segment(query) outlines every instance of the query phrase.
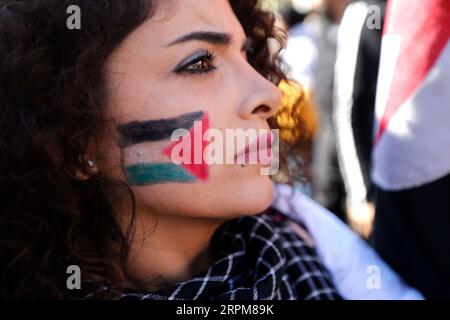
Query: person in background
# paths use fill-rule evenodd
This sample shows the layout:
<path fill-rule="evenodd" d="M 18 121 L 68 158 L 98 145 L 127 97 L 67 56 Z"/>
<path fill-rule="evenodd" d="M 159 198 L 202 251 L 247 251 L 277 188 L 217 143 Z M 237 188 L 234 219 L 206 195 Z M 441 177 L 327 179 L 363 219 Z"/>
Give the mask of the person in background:
<path fill-rule="evenodd" d="M 301 133 L 303 136 L 303 149 L 301 151 L 303 166 L 298 169 L 298 176 L 295 182 L 296 186 L 306 194 L 311 195 L 311 163 L 313 144 L 318 128 L 318 112 L 313 97 L 313 91 L 317 61 L 317 49 L 316 42 L 318 27 L 317 1 L 294 1 L 293 4 L 288 6 L 281 11 L 280 24 L 287 34 L 287 38 L 286 45 L 281 54 L 288 77 L 301 85 L 300 86 L 293 83 L 284 84 L 289 95 L 294 100 L 302 96 L 302 103 L 301 110 L 298 115 L 302 127 Z M 281 132 L 287 136 L 288 133 Z"/>
<path fill-rule="evenodd" d="M 339 165 L 345 185 L 347 197 L 346 205 L 348 222 L 351 226 L 365 237 L 368 238 L 371 231 L 374 215 L 374 191 L 370 176 L 373 136 L 373 126 L 376 90 L 381 47 L 382 27 L 384 23 L 386 0 L 364 0 L 352 3 L 347 7 L 339 29 L 337 48 L 336 74 L 335 81 L 334 118 L 337 135 L 337 147 L 339 159 Z"/>
<path fill-rule="evenodd" d="M 346 221 L 345 206 L 345 190 L 339 168 L 338 164 L 333 116 L 333 98 L 334 76 L 334 68 L 336 60 L 336 48 L 338 27 L 344 11 L 349 2 L 348 0 L 324 0 L 322 6 L 319 34 L 317 42 L 317 68 L 315 76 L 314 98 L 318 108 L 319 114 L 319 130 L 314 142 L 312 162 L 313 188 L 313 198 L 322 205 L 334 213 L 343 220 Z"/>
<path fill-rule="evenodd" d="M 295 0 L 293 4 L 285 8 L 281 13 L 284 20 L 284 25 L 288 36 L 285 48 L 282 53 L 282 57 L 288 68 L 287 72 L 290 77 L 301 84 L 305 91 L 310 91 L 314 90 L 315 80 L 315 76 L 317 68 L 318 53 L 317 44 L 317 39 L 319 35 L 320 21 L 318 12 L 319 8 L 319 2 L 315 1 L 303 1 Z"/>

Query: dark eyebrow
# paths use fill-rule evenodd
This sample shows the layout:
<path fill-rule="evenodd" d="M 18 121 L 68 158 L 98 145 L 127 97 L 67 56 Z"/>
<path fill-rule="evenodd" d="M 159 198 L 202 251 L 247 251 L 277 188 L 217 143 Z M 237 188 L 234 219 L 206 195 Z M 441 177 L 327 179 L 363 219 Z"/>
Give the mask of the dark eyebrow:
<path fill-rule="evenodd" d="M 231 41 L 231 35 L 224 33 L 208 31 L 196 31 L 198 32 L 193 32 L 182 36 L 176 39 L 172 42 L 167 45 L 170 46 L 181 43 L 189 41 L 203 41 L 208 42 L 212 44 L 219 45 L 228 45 Z"/>

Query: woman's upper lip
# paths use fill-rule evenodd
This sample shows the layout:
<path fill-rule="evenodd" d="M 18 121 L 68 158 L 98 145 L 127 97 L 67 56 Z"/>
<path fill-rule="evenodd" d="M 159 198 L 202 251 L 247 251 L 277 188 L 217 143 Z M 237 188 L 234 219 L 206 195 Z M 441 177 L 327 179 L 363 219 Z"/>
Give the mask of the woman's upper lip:
<path fill-rule="evenodd" d="M 244 155 L 248 154 L 253 151 L 254 152 L 258 152 L 261 150 L 271 149 L 272 137 L 270 131 L 269 133 L 265 133 L 260 135 L 255 139 L 248 144 L 246 144 L 245 148 L 237 152 L 235 156 L 235 159 L 242 155 Z M 261 142 L 263 141 L 266 140 L 267 142 L 261 146 Z"/>

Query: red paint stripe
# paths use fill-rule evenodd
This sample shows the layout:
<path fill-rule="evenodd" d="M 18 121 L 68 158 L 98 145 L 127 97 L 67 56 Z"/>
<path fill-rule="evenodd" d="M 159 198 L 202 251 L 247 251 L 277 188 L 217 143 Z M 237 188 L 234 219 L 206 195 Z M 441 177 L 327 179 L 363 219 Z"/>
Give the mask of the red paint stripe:
<path fill-rule="evenodd" d="M 191 138 L 191 156 L 190 163 L 182 163 L 181 166 L 188 172 L 200 180 L 207 180 L 209 176 L 208 170 L 208 166 L 203 157 L 203 153 L 206 147 L 209 143 L 209 141 L 204 141 L 203 137 L 205 133 L 209 128 L 209 115 L 205 112 L 204 116 L 201 121 L 202 121 L 202 128 L 201 137 L 197 137 L 195 134 L 194 127 L 189 130 L 189 134 Z M 163 152 L 166 156 L 171 157 L 172 151 L 176 146 L 183 142 L 183 140 L 171 143 Z M 202 141 L 201 150 L 196 150 L 194 145 L 197 138 Z M 201 164 L 195 164 L 195 153 L 201 153 Z M 183 156 L 182 154 L 179 156 Z"/>
<path fill-rule="evenodd" d="M 387 15 L 384 34 L 397 34 L 401 36 L 402 43 L 386 107 L 380 122 L 380 126 L 375 140 L 378 141 L 386 129 L 392 117 L 405 102 L 418 88 L 432 68 L 435 64 L 446 45 L 450 37 L 450 0 L 390 0 L 388 6 L 387 10 Z"/>

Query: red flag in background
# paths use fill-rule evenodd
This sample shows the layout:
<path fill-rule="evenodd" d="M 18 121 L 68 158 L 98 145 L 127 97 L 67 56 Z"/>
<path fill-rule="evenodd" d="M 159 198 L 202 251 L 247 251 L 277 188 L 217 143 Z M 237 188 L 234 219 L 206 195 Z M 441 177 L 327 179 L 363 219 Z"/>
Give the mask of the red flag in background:
<path fill-rule="evenodd" d="M 377 95 L 375 132 L 376 136 L 373 154 L 373 167 L 372 176 L 375 183 L 384 190 L 400 190 L 420 186 L 438 179 L 450 173 L 450 4 L 450 0 L 395 0 L 388 3 L 387 13 L 383 39 Z"/>
<path fill-rule="evenodd" d="M 377 92 L 375 123 L 376 138 L 372 156 L 373 163 L 372 174 L 373 181 L 377 187 L 375 223 L 373 235 L 373 242 L 376 249 L 389 265 L 395 269 L 407 283 L 421 291 L 427 299 L 450 299 L 450 41 L 450 0 L 389 0 L 383 40 Z"/>

